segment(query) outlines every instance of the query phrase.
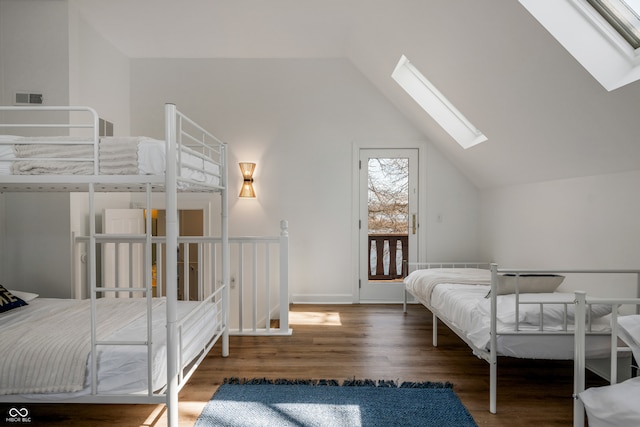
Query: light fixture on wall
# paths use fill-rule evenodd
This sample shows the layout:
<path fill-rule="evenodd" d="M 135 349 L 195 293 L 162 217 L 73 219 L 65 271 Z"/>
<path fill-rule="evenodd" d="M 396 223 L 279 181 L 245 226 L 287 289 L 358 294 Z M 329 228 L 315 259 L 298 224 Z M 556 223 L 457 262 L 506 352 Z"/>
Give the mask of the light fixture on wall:
<path fill-rule="evenodd" d="M 243 182 L 239 197 L 244 198 L 255 198 L 256 196 L 255 192 L 253 188 L 253 175 L 256 165 L 255 163 L 244 162 L 240 162 L 239 164 L 243 178 Z"/>

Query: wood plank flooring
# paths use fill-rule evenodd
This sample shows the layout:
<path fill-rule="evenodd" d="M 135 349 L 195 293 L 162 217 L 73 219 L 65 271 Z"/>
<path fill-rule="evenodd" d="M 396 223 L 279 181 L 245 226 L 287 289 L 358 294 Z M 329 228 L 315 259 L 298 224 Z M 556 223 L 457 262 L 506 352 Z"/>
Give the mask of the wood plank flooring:
<path fill-rule="evenodd" d="M 400 305 L 294 305 L 291 309 L 292 337 L 230 337 L 230 357 L 221 358 L 219 345 L 207 357 L 182 391 L 180 397 L 180 427 L 192 426 L 206 403 L 226 377 L 309 379 L 383 379 L 399 381 L 448 381 L 454 383 L 454 389 L 479 426 L 511 426 L 515 424 L 542 426 L 572 426 L 572 402 L 573 366 L 571 361 L 543 361 L 500 358 L 498 365 L 498 414 L 488 412 L 489 365 L 472 355 L 469 348 L 444 326 L 440 326 L 439 345 L 435 349 L 431 344 L 431 315 L 422 305 L 411 305 L 405 315 Z M 162 405 L 121 405 L 27 404 L 31 419 L 30 426 L 166 426 L 166 413 Z M 10 405 L 0 404 L 0 425 L 16 425 L 4 422 Z M 601 380 L 588 376 L 588 385 L 602 384 Z"/>

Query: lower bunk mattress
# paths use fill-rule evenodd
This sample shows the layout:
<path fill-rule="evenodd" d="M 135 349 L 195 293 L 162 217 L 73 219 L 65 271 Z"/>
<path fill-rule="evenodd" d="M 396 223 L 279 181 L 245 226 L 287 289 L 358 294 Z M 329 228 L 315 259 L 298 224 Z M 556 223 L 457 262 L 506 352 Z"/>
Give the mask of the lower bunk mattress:
<path fill-rule="evenodd" d="M 516 332 L 515 294 L 499 295 L 497 298 L 497 350 L 499 355 L 519 358 L 538 359 L 571 360 L 574 354 L 573 313 L 575 295 L 571 293 L 554 292 L 550 293 L 523 293 L 519 295 L 518 323 Z M 424 305 L 456 329 L 456 333 L 460 334 L 477 349 L 488 350 L 490 341 L 491 313 L 491 301 L 489 297 L 491 277 L 490 271 L 481 269 L 430 269 L 415 271 L 405 278 L 405 289 Z M 610 338 L 606 336 L 590 335 L 587 339 L 587 357 L 592 358 L 603 358 L 610 356 Z M 591 332 L 607 332 L 610 328 L 607 306 L 591 308 L 592 312 Z M 528 301 L 545 302 L 543 311 L 538 304 L 521 304 Z M 544 331 L 540 331 L 540 321 L 544 327 Z M 565 329 L 565 316 L 568 324 Z"/>
<path fill-rule="evenodd" d="M 0 315 L 0 399 L 11 395 L 37 400 L 62 400 L 91 394 L 91 309 L 89 300 L 36 298 L 27 305 Z M 146 394 L 148 390 L 148 354 L 146 345 L 99 345 L 97 351 L 97 389 L 99 394 Z M 98 327 L 96 332 L 97 340 L 146 342 L 147 336 L 146 299 L 126 299 L 104 298 L 97 300 Z M 188 318 L 181 330 L 182 355 L 183 365 L 197 356 L 209 341 L 219 333 L 221 323 L 214 303 L 207 303 L 207 308 Z M 166 386 L 167 365 L 166 324 L 166 299 L 154 297 L 152 313 L 152 365 L 151 374 L 152 388 L 155 392 Z M 199 302 L 178 301 L 178 320 L 183 319 L 196 308 Z"/>

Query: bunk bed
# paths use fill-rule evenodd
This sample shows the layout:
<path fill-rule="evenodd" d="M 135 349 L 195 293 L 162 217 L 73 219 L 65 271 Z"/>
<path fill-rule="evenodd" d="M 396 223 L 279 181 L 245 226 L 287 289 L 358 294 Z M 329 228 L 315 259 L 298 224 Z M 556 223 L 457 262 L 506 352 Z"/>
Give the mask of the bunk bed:
<path fill-rule="evenodd" d="M 588 417 L 589 426 L 594 427 L 625 426 L 640 426 L 640 407 L 637 402 L 640 391 L 640 377 L 636 375 L 640 358 L 640 309 L 640 298 L 602 298 L 588 297 L 584 291 L 575 291 L 576 307 L 575 351 L 574 364 L 574 427 L 583 427 L 585 411 Z M 584 325 L 587 314 L 587 307 L 592 304 L 608 305 L 611 309 L 611 328 L 610 385 L 586 388 L 586 355 L 588 351 L 588 344 L 586 340 L 587 329 Z M 634 362 L 628 378 L 618 383 L 618 355 L 631 353 Z"/>
<path fill-rule="evenodd" d="M 0 192 L 51 191 L 86 192 L 88 196 L 88 233 L 86 237 L 88 298 L 81 300 L 62 300 L 43 298 L 17 291 L 3 289 L 4 300 L 21 306 L 0 314 L 6 339 L 16 343 L 13 347 L 3 338 L 0 402 L 166 403 L 168 424 L 175 427 L 178 421 L 178 392 L 213 346 L 221 341 L 223 357 L 228 355 L 228 311 L 229 255 L 228 240 L 227 145 L 170 104 L 165 104 L 165 140 L 142 137 L 104 138 L 99 136 L 99 117 L 94 109 L 86 107 L 1 107 L 0 140 Z M 220 249 L 209 248 L 210 259 L 203 259 L 208 276 L 199 277 L 197 301 L 178 301 L 178 253 L 165 248 L 178 248 L 178 192 L 197 192 L 220 196 Z M 145 233 L 138 235 L 97 234 L 95 193 L 112 191 L 145 193 L 145 212 L 153 211 L 155 194 L 163 194 L 166 212 L 166 237 L 152 237 L 151 215 L 145 215 Z M 142 282 L 114 286 L 99 282 L 97 253 L 108 244 L 141 247 L 143 262 Z M 57 329 L 63 331 L 60 336 L 77 338 L 57 346 L 78 348 L 77 352 L 67 354 L 68 349 L 46 349 L 41 342 L 30 348 L 23 342 L 43 340 L 30 318 L 38 324 L 49 324 L 46 335 Z M 152 268 L 152 253 L 164 247 L 163 292 L 154 297 L 159 272 Z M 35 369 L 28 368 L 29 375 L 8 364 L 12 360 L 20 366 L 42 366 L 43 377 L 35 376 Z M 129 370 L 123 367 L 135 360 L 137 364 Z M 28 332 L 30 340 L 19 339 Z M 16 348 L 19 353 L 10 353 L 10 347 Z M 20 131 L 31 136 L 15 136 Z M 136 259 L 129 257 L 130 266 Z"/>
<path fill-rule="evenodd" d="M 405 288 L 404 309 L 406 313 L 409 294 L 433 313 L 433 345 L 437 347 L 437 331 L 439 322 L 444 323 L 470 347 L 474 355 L 488 362 L 490 366 L 490 412 L 497 413 L 497 372 L 498 356 L 554 360 L 569 360 L 573 358 L 574 310 L 574 293 L 556 292 L 566 275 L 630 274 L 640 276 L 640 270 L 534 270 L 498 268 L 497 264 L 481 263 L 418 263 L 408 265 L 404 280 Z M 593 362 L 589 367 L 600 375 L 608 375 L 600 360 L 610 355 L 608 334 L 610 307 L 591 303 L 588 309 L 588 333 L 589 351 L 587 355 Z"/>

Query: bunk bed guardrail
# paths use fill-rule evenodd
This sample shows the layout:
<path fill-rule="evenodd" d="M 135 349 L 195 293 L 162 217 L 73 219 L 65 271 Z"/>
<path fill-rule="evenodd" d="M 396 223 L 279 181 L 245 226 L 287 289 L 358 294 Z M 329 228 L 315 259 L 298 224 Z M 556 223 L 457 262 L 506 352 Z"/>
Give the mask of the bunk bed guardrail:
<path fill-rule="evenodd" d="M 229 335 L 255 335 L 268 336 L 293 334 L 289 324 L 288 221 L 282 220 L 280 224 L 280 234 L 276 236 L 255 236 L 229 237 L 230 263 L 230 298 L 233 302 L 230 306 Z M 222 249 L 221 237 L 181 236 L 177 240 L 182 259 L 189 260 L 192 253 L 198 254 L 196 263 L 183 262 L 181 266 L 178 294 L 180 299 L 201 301 L 204 297 L 210 298 L 213 292 L 220 294 L 223 281 L 221 276 L 220 253 Z M 114 245 L 114 251 L 129 256 L 125 264 L 132 265 L 137 246 L 143 254 L 146 248 L 143 235 L 101 235 L 99 242 L 104 245 Z M 155 296 L 166 295 L 165 264 L 166 242 L 163 236 L 153 236 L 152 241 L 156 260 L 153 292 Z M 72 236 L 74 252 L 73 260 L 83 260 L 89 243 L 89 236 Z M 134 287 L 124 289 L 116 287 L 105 289 L 105 292 L 140 292 L 146 289 Z M 75 277 L 75 289 L 81 289 L 88 278 Z M 89 273 L 74 266 L 73 271 L 81 275 Z"/>

